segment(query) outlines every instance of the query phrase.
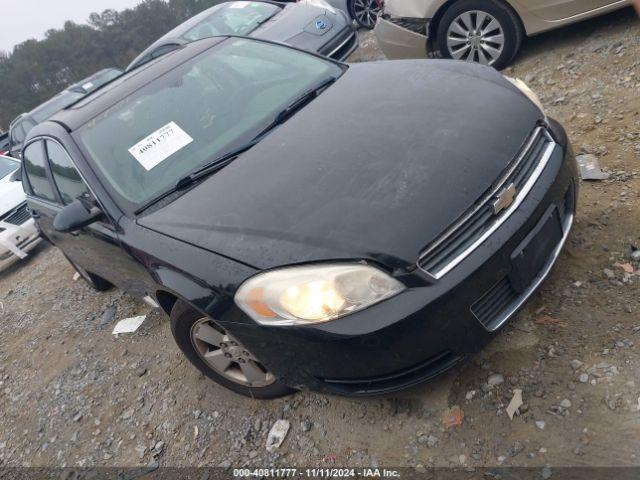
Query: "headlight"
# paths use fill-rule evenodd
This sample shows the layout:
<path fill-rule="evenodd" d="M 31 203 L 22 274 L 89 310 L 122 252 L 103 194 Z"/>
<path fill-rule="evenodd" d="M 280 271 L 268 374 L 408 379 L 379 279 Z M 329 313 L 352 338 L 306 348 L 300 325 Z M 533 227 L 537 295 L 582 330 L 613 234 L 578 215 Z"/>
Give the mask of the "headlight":
<path fill-rule="evenodd" d="M 523 81 L 519 79 L 506 76 L 504 77 L 513 84 L 517 88 L 526 96 L 544 113 L 545 111 L 543 106 L 537 94 Z"/>
<path fill-rule="evenodd" d="M 363 309 L 399 293 L 405 288 L 401 283 L 378 269 L 364 264 L 347 264 L 343 265 L 320 265 L 291 267 L 259 274 L 249 279 L 240 287 L 235 296 L 236 304 L 257 322 L 264 325 L 298 325 L 323 323 Z"/>

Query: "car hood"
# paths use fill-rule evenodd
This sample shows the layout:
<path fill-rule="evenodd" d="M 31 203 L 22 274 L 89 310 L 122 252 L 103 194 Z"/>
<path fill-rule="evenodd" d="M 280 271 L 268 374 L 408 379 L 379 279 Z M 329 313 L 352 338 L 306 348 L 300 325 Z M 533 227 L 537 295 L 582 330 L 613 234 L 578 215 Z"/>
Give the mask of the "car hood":
<path fill-rule="evenodd" d="M 25 197 L 22 185 L 20 182 L 13 181 L 9 181 L 10 175 L 9 175 L 0 180 L 0 216 L 3 216 L 18 206 L 25 201 Z"/>
<path fill-rule="evenodd" d="M 422 250 L 483 195 L 510 162 L 543 115 L 528 99 L 492 69 L 462 62 L 434 61 L 393 61 L 353 65 L 334 85 L 248 152 L 171 203 L 139 219 L 140 225 L 262 269 L 283 265 L 331 259 L 371 259 L 395 268 L 412 266 Z"/>

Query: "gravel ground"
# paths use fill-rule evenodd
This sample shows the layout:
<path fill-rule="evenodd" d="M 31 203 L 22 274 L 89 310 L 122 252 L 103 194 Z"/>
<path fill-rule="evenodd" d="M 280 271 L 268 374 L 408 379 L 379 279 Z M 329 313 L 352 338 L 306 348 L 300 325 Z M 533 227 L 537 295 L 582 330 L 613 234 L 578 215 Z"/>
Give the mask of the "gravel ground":
<path fill-rule="evenodd" d="M 245 399 L 211 383 L 186 361 L 174 343 L 165 314 L 114 290 L 100 295 L 72 277 L 74 272 L 57 249 L 42 245 L 30 258 L 0 275 L 0 466 L 271 466 L 485 466 L 640 465 L 640 302 L 640 232 L 640 22 L 628 10 L 527 40 L 515 66 L 505 73 L 525 79 L 540 95 L 550 114 L 566 125 L 577 153 L 595 155 L 611 177 L 606 181 L 582 185 L 578 219 L 567 247 L 548 281 L 527 307 L 490 346 L 462 366 L 432 382 L 390 398 L 348 399 L 303 392 L 287 398 L 268 402 Z M 278 418 L 290 421 L 290 430 L 281 448 L 269 453 L 265 448 L 268 431 Z M 110 333 L 117 319 L 148 313 L 148 318 L 136 333 L 115 337 Z M 371 33 L 365 33 L 354 61 L 381 58 Z M 521 390 L 524 404 L 512 421 L 504 410 L 517 389 Z"/>

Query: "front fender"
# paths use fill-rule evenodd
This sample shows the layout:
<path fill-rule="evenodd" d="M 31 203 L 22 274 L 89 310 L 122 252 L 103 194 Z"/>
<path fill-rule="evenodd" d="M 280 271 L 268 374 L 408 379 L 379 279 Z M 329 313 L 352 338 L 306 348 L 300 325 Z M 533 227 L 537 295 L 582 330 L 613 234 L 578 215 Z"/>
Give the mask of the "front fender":
<path fill-rule="evenodd" d="M 200 311 L 221 321 L 237 321 L 234 307 L 230 308 L 235 292 L 242 282 L 257 273 L 256 269 L 229 258 L 173 238 L 135 224 L 131 223 L 120 237 L 122 245 L 137 261 L 142 268 L 137 271 L 146 270 L 146 275 L 139 281 L 145 285 L 145 290 L 155 297 L 168 314 L 175 299 L 181 299 Z"/>

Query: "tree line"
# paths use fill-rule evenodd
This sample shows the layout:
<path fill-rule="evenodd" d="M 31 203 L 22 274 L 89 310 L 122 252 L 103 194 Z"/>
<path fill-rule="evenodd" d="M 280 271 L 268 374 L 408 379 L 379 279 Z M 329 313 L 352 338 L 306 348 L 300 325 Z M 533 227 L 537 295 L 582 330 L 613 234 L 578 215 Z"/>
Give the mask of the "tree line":
<path fill-rule="evenodd" d="M 27 112 L 66 88 L 101 69 L 109 67 L 123 68 L 152 42 L 192 16 L 224 0 L 145 0 L 135 7 L 121 11 L 107 10 L 101 13 L 91 13 L 87 24 L 77 24 L 68 20 L 62 29 L 49 29 L 42 40 L 28 40 L 14 47 L 13 52 L 0 52 L 0 127 L 5 131 L 13 119 L 23 112 Z"/>

